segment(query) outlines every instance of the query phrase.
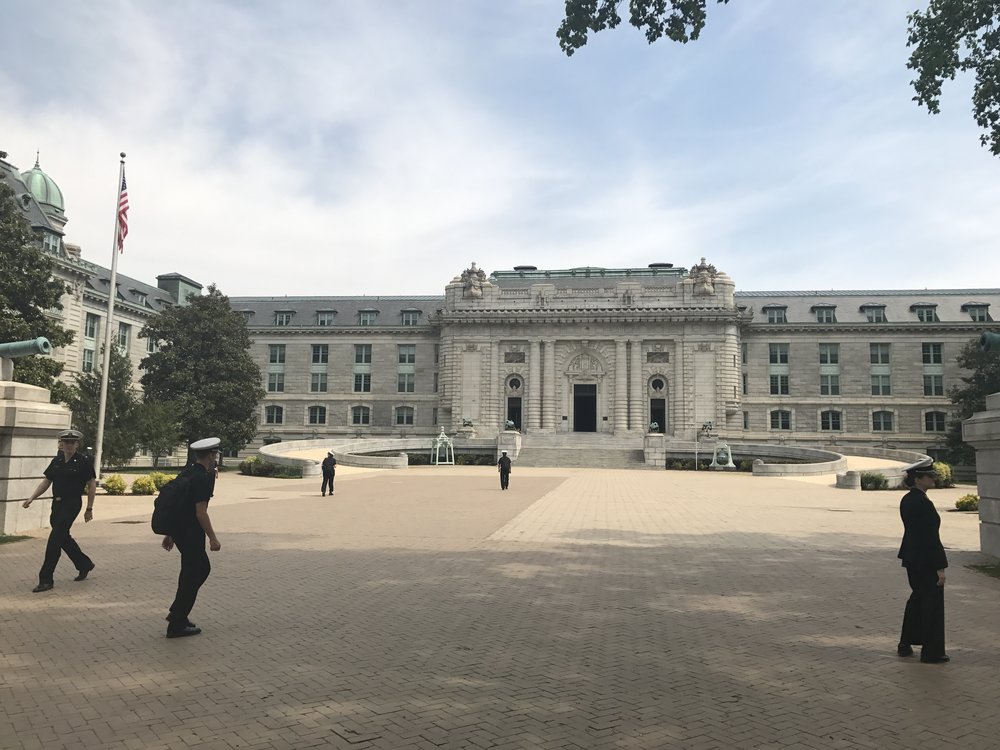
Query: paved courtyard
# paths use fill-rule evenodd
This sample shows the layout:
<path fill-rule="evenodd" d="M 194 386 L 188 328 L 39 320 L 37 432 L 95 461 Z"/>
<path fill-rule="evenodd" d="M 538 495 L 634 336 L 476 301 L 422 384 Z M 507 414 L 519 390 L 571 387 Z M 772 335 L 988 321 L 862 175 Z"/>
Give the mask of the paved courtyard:
<path fill-rule="evenodd" d="M 148 526 L 150 498 L 99 498 L 94 523 L 75 525 L 76 537 L 98 565 L 88 580 L 77 584 L 64 557 L 52 592 L 32 595 L 45 537 L 0 546 L 0 748 L 25 748 L 529 748 L 997 748 L 1000 735 L 999 581 L 964 567 L 980 561 L 976 516 L 943 512 L 943 538 L 951 559 L 947 595 L 949 665 L 936 666 L 894 656 L 907 587 L 894 556 L 901 530 L 896 508 L 901 494 L 840 491 L 815 482 L 684 472 L 515 469 L 509 492 L 500 492 L 493 469 L 459 467 L 338 473 L 336 495 L 321 499 L 318 480 L 266 480 L 223 474 L 211 512 L 224 549 L 212 554 L 213 572 L 191 616 L 205 631 L 195 638 L 166 640 L 163 617 L 173 592 L 180 557 L 160 549 Z M 942 512 L 964 491 L 931 493 Z"/>

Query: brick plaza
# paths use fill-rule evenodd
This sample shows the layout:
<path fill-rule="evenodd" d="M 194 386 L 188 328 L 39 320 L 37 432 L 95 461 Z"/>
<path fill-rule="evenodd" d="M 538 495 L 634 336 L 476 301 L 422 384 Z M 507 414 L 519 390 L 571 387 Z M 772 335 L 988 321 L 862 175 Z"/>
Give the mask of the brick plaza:
<path fill-rule="evenodd" d="M 74 584 L 72 566 L 62 558 L 53 592 L 32 595 L 45 537 L 0 546 L 0 748 L 11 748 L 560 748 L 995 748 L 1000 731 L 1000 653 L 995 642 L 1000 613 L 1000 581 L 964 567 L 980 561 L 976 515 L 945 512 L 966 489 L 933 492 L 951 562 L 947 593 L 949 666 L 924 665 L 894 656 L 907 585 L 895 556 L 901 529 L 896 508 L 901 492 L 859 493 L 801 481 L 708 473 L 515 468 L 509 492 L 501 493 L 491 468 L 458 467 L 339 473 L 334 497 L 319 498 L 319 480 L 270 480 L 223 474 L 211 512 L 224 549 L 211 555 L 214 570 L 192 614 L 203 635 L 167 641 L 163 618 L 173 592 L 180 558 L 160 549 L 147 524 L 151 498 L 99 498 L 94 523 L 74 526 L 75 536 L 98 566 L 87 581 Z"/>

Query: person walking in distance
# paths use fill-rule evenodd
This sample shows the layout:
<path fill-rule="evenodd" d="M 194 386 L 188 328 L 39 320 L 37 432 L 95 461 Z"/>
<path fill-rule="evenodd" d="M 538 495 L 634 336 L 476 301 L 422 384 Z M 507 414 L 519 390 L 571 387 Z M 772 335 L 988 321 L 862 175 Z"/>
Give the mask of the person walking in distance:
<path fill-rule="evenodd" d="M 79 572 L 74 581 L 83 581 L 94 568 L 94 563 L 81 549 L 69 532 L 81 509 L 83 492 L 87 492 L 87 504 L 84 516 L 85 523 L 92 521 L 96 490 L 96 476 L 92 461 L 78 451 L 81 433 L 71 429 L 58 434 L 59 453 L 52 460 L 44 473 L 44 478 L 31 496 L 22 505 L 27 508 L 52 485 L 53 497 L 50 519 L 51 532 L 48 539 L 43 563 L 39 573 L 39 583 L 32 591 L 38 593 L 50 590 L 54 587 L 54 572 L 62 552 L 66 553 Z"/>
<path fill-rule="evenodd" d="M 913 655 L 913 645 L 922 645 L 920 659 L 923 663 L 940 664 L 948 662 L 950 658 L 945 652 L 945 621 L 944 598 L 945 573 L 948 563 L 939 533 L 941 519 L 926 493 L 934 486 L 936 476 L 931 459 L 927 458 L 906 468 L 905 485 L 911 488 L 900 502 L 900 514 L 904 527 L 904 534 L 898 556 L 906 570 L 911 593 L 906 605 L 897 653 L 901 658 Z"/>
<path fill-rule="evenodd" d="M 509 479 L 511 471 L 511 460 L 507 454 L 507 450 L 503 450 L 497 463 L 500 476 L 500 482 L 501 490 L 507 490 L 509 485 Z"/>
<path fill-rule="evenodd" d="M 324 459 L 321 466 L 323 478 L 321 492 L 324 497 L 328 488 L 331 495 L 334 493 L 334 481 L 337 461 L 332 451 L 328 451 L 327 455 Z"/>
<path fill-rule="evenodd" d="M 167 639 L 197 635 L 202 632 L 189 618 L 200 588 L 209 577 L 211 566 L 205 547 L 206 536 L 212 551 L 219 551 L 221 546 L 211 522 L 207 508 L 214 491 L 220 438 L 207 438 L 192 443 L 190 447 L 196 460 L 182 472 L 186 477 L 186 491 L 180 499 L 173 522 L 174 534 L 163 538 L 162 547 L 169 552 L 176 546 L 181 555 L 181 565 L 176 594 L 167 616 Z"/>

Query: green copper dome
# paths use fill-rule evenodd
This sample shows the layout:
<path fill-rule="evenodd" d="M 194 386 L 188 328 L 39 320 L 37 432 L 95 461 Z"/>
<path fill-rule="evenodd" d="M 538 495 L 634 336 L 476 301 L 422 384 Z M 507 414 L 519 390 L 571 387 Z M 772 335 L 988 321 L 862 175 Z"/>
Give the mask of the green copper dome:
<path fill-rule="evenodd" d="M 60 216 L 64 214 L 64 204 L 62 192 L 56 183 L 40 167 L 36 156 L 36 162 L 33 168 L 21 175 L 26 186 L 44 210 L 51 210 Z"/>

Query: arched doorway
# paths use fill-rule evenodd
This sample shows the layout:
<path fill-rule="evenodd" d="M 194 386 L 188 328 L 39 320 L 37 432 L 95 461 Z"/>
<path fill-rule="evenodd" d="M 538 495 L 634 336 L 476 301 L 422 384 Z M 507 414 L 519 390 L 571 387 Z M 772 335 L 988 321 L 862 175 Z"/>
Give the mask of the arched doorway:
<path fill-rule="evenodd" d="M 649 424 L 650 428 L 654 422 L 657 426 L 655 432 L 666 435 L 668 414 L 667 407 L 667 379 L 661 375 L 654 375 L 648 379 Z"/>
<path fill-rule="evenodd" d="M 524 381 L 519 374 L 509 375 L 505 382 L 506 422 L 512 422 L 517 431 L 522 431 L 523 407 L 523 395 Z"/>

